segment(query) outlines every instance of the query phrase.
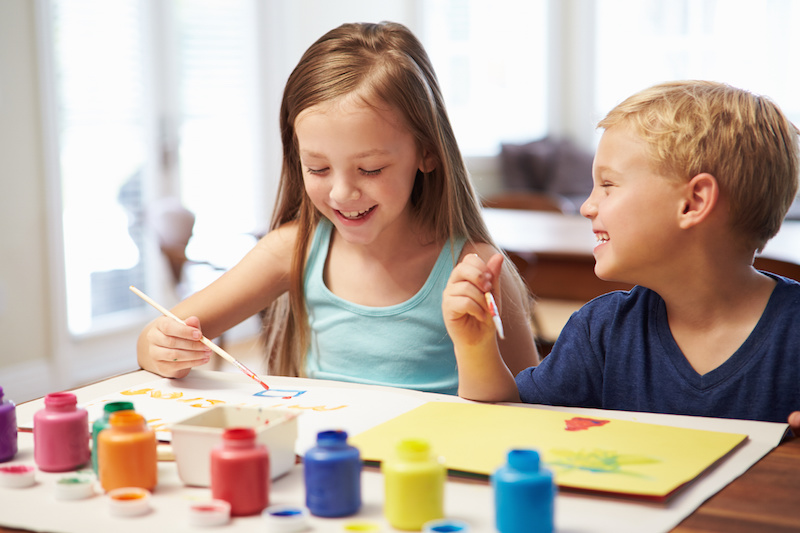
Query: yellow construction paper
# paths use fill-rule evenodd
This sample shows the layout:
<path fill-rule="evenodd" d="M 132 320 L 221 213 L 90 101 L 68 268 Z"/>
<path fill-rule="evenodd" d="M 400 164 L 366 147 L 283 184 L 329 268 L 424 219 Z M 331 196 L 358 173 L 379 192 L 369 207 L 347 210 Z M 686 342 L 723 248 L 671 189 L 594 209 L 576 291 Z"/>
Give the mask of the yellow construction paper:
<path fill-rule="evenodd" d="M 537 449 L 547 466 L 553 470 L 557 484 L 563 488 L 615 493 L 658 500 L 663 500 L 708 469 L 746 439 L 748 435 L 689 429 L 534 408 L 470 403 L 429 402 L 350 438 L 350 443 L 359 448 L 363 460 L 379 462 L 392 455 L 398 440 L 411 437 L 427 439 L 436 454 L 441 456 L 449 470 L 489 476 L 506 461 L 507 452 L 513 448 Z"/>

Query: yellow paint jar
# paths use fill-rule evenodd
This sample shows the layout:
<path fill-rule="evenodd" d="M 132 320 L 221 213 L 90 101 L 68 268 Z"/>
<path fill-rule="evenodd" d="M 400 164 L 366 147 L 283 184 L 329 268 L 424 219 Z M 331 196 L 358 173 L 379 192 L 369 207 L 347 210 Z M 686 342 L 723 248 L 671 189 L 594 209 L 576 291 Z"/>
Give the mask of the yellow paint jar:
<path fill-rule="evenodd" d="M 429 443 L 421 439 L 403 439 L 397 446 L 395 456 L 384 461 L 381 468 L 385 481 L 385 497 L 384 514 L 389 523 L 395 528 L 403 530 L 419 531 L 427 521 L 444 518 L 444 490 L 446 478 L 446 469 L 442 461 L 432 453 Z"/>

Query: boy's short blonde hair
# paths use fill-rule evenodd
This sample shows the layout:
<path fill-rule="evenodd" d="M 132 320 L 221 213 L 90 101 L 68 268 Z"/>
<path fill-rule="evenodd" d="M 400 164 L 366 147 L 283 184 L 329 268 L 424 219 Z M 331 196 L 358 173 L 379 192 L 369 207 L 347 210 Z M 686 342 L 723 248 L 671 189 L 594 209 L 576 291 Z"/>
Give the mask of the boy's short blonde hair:
<path fill-rule="evenodd" d="M 646 142 L 655 170 L 664 175 L 686 180 L 704 172 L 713 175 L 718 181 L 721 193 L 729 199 L 731 226 L 758 251 L 777 233 L 798 189 L 798 169 L 800 158 L 797 129 L 770 99 L 720 83 L 705 81 L 674 81 L 653 86 L 630 97 L 614 108 L 597 126 L 606 129 L 619 124 L 629 125 Z"/>

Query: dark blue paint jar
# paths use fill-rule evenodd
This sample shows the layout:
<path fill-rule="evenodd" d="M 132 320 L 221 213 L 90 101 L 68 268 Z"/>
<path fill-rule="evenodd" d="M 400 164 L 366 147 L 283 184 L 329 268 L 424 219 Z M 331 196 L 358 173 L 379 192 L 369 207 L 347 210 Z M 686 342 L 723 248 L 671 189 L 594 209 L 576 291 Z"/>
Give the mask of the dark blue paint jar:
<path fill-rule="evenodd" d="M 355 514 L 361 508 L 361 471 L 362 465 L 359 450 L 347 443 L 347 432 L 339 430 L 318 432 L 316 445 L 307 451 L 303 460 L 306 495 L 306 506 L 312 515 L 324 517 L 341 517 Z"/>

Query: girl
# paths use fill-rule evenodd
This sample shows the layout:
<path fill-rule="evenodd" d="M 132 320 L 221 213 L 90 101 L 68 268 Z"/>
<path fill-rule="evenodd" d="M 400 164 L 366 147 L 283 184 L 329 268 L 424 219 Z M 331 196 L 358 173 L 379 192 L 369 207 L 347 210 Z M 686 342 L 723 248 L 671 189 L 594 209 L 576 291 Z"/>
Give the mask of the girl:
<path fill-rule="evenodd" d="M 453 267 L 467 253 L 486 259 L 497 253 L 485 226 L 449 122 L 435 74 L 422 45 L 406 27 L 395 23 L 345 24 L 327 33 L 308 49 L 287 81 L 281 106 L 280 121 L 284 158 L 277 203 L 270 231 L 241 262 L 209 286 L 177 305 L 172 312 L 186 318 L 187 326 L 161 316 L 149 324 L 139 337 L 138 358 L 141 367 L 168 377 L 180 377 L 209 360 L 210 352 L 198 339 L 204 334 L 211 339 L 264 308 L 269 374 L 331 379 L 411 388 L 424 391 L 457 393 L 458 379 L 453 346 L 447 334 L 441 311 L 442 292 Z M 528 318 L 529 301 L 519 276 L 511 266 L 483 285 L 497 296 L 506 335 L 499 348 L 508 367 L 518 372 L 538 361 Z M 492 318 L 484 308 L 483 318 L 491 324 Z"/>

